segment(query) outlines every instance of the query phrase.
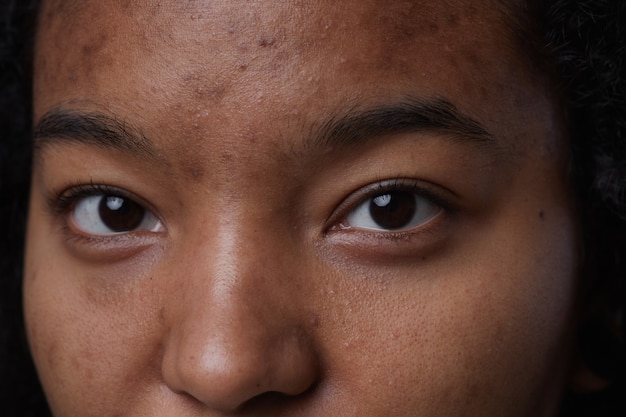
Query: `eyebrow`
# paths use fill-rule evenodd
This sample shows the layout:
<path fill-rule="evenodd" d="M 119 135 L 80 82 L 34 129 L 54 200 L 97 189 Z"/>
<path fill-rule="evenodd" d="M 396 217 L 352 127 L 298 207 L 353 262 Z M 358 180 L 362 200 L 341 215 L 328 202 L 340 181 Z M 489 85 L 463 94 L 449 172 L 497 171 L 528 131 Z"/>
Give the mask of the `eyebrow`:
<path fill-rule="evenodd" d="M 485 126 L 469 116 L 459 111 L 454 104 L 443 98 L 408 98 L 390 105 L 382 105 L 360 111 L 352 110 L 341 116 L 331 118 L 314 129 L 312 142 L 317 146 L 324 147 L 347 147 L 385 135 L 389 135 L 425 131 L 431 131 L 448 135 L 453 139 L 457 139 L 479 145 L 502 149 L 502 144 L 498 142 Z"/>
<path fill-rule="evenodd" d="M 34 128 L 33 135 L 34 148 L 37 149 L 49 144 L 64 142 L 77 143 L 94 146 L 106 149 L 114 149 L 122 152 L 146 156 L 152 159 L 157 159 L 158 153 L 151 142 L 145 136 L 140 129 L 128 122 L 102 113 L 92 112 L 82 112 L 60 109 L 54 109 L 44 115 Z"/>
<path fill-rule="evenodd" d="M 304 148 L 308 150 L 312 147 L 321 149 L 354 146 L 382 136 L 414 132 L 429 131 L 445 134 L 456 140 L 502 151 L 503 147 L 482 124 L 460 111 L 449 101 L 443 98 L 407 98 L 397 102 L 363 109 L 353 108 L 337 116 L 331 117 L 313 127 L 310 136 L 304 143 Z M 106 149 L 112 149 L 153 159 L 161 159 L 152 142 L 144 136 L 140 129 L 130 123 L 102 113 L 94 112 L 84 112 L 61 109 L 53 109 L 42 117 L 35 127 L 33 136 L 35 149 L 62 141 L 95 146 Z"/>

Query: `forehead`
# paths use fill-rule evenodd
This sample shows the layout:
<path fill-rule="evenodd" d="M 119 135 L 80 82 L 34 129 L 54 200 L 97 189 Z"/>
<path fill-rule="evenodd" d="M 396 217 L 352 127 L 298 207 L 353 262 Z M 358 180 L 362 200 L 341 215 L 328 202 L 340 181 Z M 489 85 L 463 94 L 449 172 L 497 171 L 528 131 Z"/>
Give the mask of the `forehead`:
<path fill-rule="evenodd" d="M 184 132 L 184 136 L 205 135 L 208 121 L 214 133 L 235 126 L 240 135 L 263 134 L 252 116 L 242 123 L 242 115 L 256 114 L 264 118 L 266 127 L 289 116 L 299 124 L 306 125 L 322 116 L 353 106 L 375 104 L 405 94 L 445 98 L 486 124 L 523 110 L 535 111 L 537 94 L 545 87 L 531 69 L 526 54 L 515 36 L 515 24 L 522 10 L 498 0 L 460 1 L 329 1 L 162 1 L 69 2 L 45 0 L 40 19 L 35 68 L 35 120 L 52 108 L 72 102 L 103 107 L 108 111 L 144 119 L 139 124 Z M 164 126 L 162 114 L 172 115 Z"/>
<path fill-rule="evenodd" d="M 328 72 L 334 78 L 370 78 L 372 74 L 390 77 L 402 73 L 427 77 L 444 69 L 478 67 L 485 71 L 494 65 L 520 66 L 514 38 L 511 25 L 519 11 L 498 1 L 483 0 L 477 1 L 327 1 L 167 1 L 163 2 L 123 1 L 101 2 L 93 1 L 69 2 L 45 1 L 40 21 L 39 50 L 45 51 L 46 59 L 37 62 L 43 66 L 49 63 L 63 66 L 67 81 L 91 81 L 100 74 L 117 72 L 122 66 L 126 77 L 131 69 L 137 69 L 148 75 L 153 72 L 142 66 L 142 61 L 158 61 L 172 73 L 176 72 L 179 81 L 189 85 L 199 82 L 205 85 L 210 94 L 219 95 L 226 86 L 220 80 L 263 76 L 277 79 L 289 76 L 320 76 Z M 485 41 L 492 43 L 492 49 L 485 52 Z M 206 84 L 207 79 L 213 82 L 213 89 Z"/>

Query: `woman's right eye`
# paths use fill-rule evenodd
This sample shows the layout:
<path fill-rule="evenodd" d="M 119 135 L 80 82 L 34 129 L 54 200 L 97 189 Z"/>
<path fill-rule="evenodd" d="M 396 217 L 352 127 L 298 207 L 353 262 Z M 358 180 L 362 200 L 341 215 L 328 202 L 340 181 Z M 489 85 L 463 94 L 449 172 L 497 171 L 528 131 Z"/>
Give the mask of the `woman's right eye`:
<path fill-rule="evenodd" d="M 121 234 L 141 230 L 153 232 L 158 232 L 163 230 L 162 224 L 156 216 L 139 204 L 128 198 L 119 195 L 109 194 L 79 196 L 70 213 L 72 224 L 85 234 L 104 236 Z"/>

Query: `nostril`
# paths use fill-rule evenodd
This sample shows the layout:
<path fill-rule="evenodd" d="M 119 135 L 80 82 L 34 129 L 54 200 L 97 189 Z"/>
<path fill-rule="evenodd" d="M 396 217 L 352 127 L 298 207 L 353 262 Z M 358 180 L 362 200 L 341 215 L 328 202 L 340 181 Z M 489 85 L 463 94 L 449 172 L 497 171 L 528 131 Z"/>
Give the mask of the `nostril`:
<path fill-rule="evenodd" d="M 292 409 L 296 403 L 304 403 L 312 394 L 318 384 L 314 384 L 305 391 L 295 395 L 286 394 L 281 392 L 273 391 L 263 393 L 256 396 L 243 403 L 237 411 L 244 413 L 249 412 L 267 412 L 273 414 L 280 414 L 281 408 Z"/>

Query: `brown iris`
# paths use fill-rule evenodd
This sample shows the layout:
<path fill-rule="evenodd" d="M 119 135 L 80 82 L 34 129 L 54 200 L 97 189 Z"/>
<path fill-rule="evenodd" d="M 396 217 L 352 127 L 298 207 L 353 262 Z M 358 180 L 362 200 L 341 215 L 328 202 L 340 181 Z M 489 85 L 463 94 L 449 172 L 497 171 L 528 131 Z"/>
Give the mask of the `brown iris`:
<path fill-rule="evenodd" d="M 98 206 L 99 215 L 104 225 L 114 232 L 124 232 L 137 229 L 141 224 L 145 216 L 145 209 L 131 200 L 117 196 L 103 196 Z"/>
<path fill-rule="evenodd" d="M 408 225 L 415 216 L 417 207 L 415 195 L 409 192 L 398 191 L 380 195 L 371 199 L 369 208 L 369 212 L 373 220 L 382 228 L 394 230 L 402 228 Z"/>

